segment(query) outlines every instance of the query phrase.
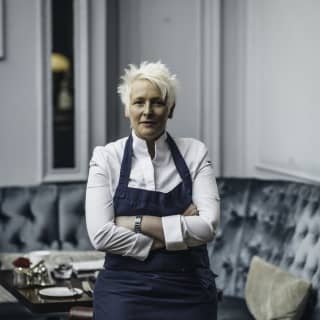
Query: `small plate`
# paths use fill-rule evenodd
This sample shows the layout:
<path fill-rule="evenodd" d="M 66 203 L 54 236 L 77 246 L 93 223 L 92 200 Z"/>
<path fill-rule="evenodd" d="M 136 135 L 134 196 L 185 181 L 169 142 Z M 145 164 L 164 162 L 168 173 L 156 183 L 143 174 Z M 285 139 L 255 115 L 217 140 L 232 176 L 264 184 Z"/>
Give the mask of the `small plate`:
<path fill-rule="evenodd" d="M 70 297 L 78 296 L 82 295 L 83 291 L 82 289 L 76 288 L 71 289 L 67 287 L 50 287 L 52 288 L 47 288 L 39 290 L 39 294 L 44 297 L 51 297 L 55 298 Z"/>

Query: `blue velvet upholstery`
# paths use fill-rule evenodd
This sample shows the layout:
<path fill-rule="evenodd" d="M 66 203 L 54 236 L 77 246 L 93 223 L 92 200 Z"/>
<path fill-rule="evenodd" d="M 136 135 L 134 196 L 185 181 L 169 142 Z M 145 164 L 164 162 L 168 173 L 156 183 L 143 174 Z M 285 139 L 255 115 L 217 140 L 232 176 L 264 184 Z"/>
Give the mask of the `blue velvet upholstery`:
<path fill-rule="evenodd" d="M 84 200 L 85 202 L 85 184 L 70 184 L 68 185 L 61 185 L 59 188 L 58 210 L 59 238 L 60 249 L 69 250 L 75 250 L 79 249 L 83 250 L 87 250 L 93 249 L 88 237 L 85 221 Z"/>
<path fill-rule="evenodd" d="M 85 183 L 76 183 L 72 184 L 46 184 L 38 186 L 26 187 L 16 187 L 0 188 L 0 252 L 25 252 L 33 250 L 48 249 L 56 249 L 80 250 L 93 249 L 88 237 L 85 224 L 84 208 L 85 188 Z"/>
<path fill-rule="evenodd" d="M 208 249 L 211 267 L 220 276 L 216 279 L 218 287 L 224 290 L 224 295 L 230 296 L 219 304 L 219 320 L 233 319 L 238 320 L 251 319 L 245 306 L 243 298 L 246 278 L 252 256 L 257 255 L 264 259 L 312 282 L 314 288 L 313 299 L 311 299 L 304 320 L 320 320 L 320 305 L 318 297 L 320 288 L 320 186 L 284 181 L 232 178 L 218 178 L 218 186 L 221 198 L 221 224 L 215 240 L 208 244 Z M 0 252 L 23 252 L 40 249 L 83 250 L 92 249 L 85 226 L 84 211 L 85 183 L 69 183 L 65 184 L 46 184 L 38 186 L 0 188 Z M 235 314 L 242 318 L 233 318 Z"/>
<path fill-rule="evenodd" d="M 211 268 L 220 276 L 216 279 L 218 288 L 223 289 L 223 294 L 233 296 L 235 292 L 235 278 L 237 275 L 237 269 L 238 253 L 240 249 L 244 223 L 246 214 L 247 202 L 250 180 L 246 179 L 229 179 L 218 179 L 218 184 L 221 201 L 221 217 L 220 226 L 216 237 L 214 241 L 208 245 L 208 249 L 211 266 Z"/>
<path fill-rule="evenodd" d="M 314 290 L 313 297 L 309 303 L 304 319 L 320 319 L 320 305 L 318 297 L 320 290 L 320 192 L 320 186 L 284 181 L 249 179 L 234 179 L 222 178 L 217 180 L 221 198 L 221 227 L 217 239 L 208 246 L 211 262 L 215 272 L 220 275 L 217 279 L 217 286 L 225 289 L 224 291 L 227 295 L 235 297 L 244 297 L 244 289 L 247 275 L 252 256 L 257 255 L 274 264 L 294 274 L 312 282 Z"/>
<path fill-rule="evenodd" d="M 58 188 L 54 185 L 42 185 L 35 187 L 14 187 L 1 189 L 0 206 L 0 251 L 13 252 L 22 252 L 40 249 L 57 249 L 59 245 L 58 230 L 58 214 L 57 210 Z"/>

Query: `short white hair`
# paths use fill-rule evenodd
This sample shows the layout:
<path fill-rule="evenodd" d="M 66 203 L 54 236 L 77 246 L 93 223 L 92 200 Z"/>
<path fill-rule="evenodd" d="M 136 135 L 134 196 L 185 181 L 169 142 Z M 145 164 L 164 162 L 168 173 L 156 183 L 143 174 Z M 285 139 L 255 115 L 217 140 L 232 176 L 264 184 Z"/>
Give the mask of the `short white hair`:
<path fill-rule="evenodd" d="M 166 106 L 170 109 L 175 105 L 176 97 L 176 92 L 178 84 L 175 74 L 171 74 L 168 68 L 160 61 L 154 63 L 150 63 L 146 61 L 143 61 L 138 68 L 136 65 L 130 64 L 128 68 L 124 70 L 125 72 L 123 76 L 121 76 L 121 82 L 118 87 L 118 93 L 123 104 L 128 111 L 130 103 L 130 99 L 132 83 L 136 80 L 147 80 L 149 81 L 158 87 L 161 93 L 162 99 L 166 102 Z"/>

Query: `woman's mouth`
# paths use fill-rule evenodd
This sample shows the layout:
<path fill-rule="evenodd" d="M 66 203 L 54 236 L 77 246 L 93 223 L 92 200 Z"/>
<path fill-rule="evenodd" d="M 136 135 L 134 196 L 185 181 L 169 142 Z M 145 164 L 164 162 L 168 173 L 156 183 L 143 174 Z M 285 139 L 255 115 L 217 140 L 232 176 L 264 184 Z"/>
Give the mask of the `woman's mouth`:
<path fill-rule="evenodd" d="M 151 127 L 155 125 L 157 123 L 153 121 L 142 121 L 144 122 L 140 122 L 140 124 L 147 127 Z"/>

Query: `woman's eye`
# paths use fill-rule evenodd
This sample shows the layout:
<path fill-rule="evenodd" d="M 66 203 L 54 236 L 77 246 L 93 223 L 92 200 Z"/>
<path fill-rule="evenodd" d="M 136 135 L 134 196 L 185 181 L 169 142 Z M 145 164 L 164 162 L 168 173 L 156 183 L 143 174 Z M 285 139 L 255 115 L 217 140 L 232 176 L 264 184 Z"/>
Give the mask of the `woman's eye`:
<path fill-rule="evenodd" d="M 163 101 L 159 100 L 157 101 L 152 102 L 153 105 L 158 106 L 164 106 L 165 105 Z"/>
<path fill-rule="evenodd" d="M 161 100 L 156 100 L 152 101 L 151 99 L 150 104 L 151 106 L 156 107 L 161 107 L 165 106 L 165 103 Z M 134 101 L 133 105 L 137 106 L 138 107 L 144 107 L 146 102 L 141 100 L 136 100 L 138 101 Z"/>

